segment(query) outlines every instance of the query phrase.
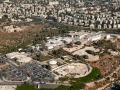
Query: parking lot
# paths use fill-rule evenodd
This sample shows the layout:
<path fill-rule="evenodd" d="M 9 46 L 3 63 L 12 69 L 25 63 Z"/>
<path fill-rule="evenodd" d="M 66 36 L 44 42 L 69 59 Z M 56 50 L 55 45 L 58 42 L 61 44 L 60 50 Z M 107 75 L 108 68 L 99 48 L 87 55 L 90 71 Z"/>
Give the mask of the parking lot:
<path fill-rule="evenodd" d="M 23 81 L 27 79 L 27 75 L 23 72 L 17 68 L 14 67 L 14 66 L 11 66 L 7 67 L 7 68 L 2 70 L 2 73 L 5 79 L 9 81 Z"/>
<path fill-rule="evenodd" d="M 33 82 L 34 81 L 48 81 L 52 80 L 52 75 L 48 69 L 47 71 L 47 69 L 42 67 L 42 66 L 37 63 L 33 62 L 29 62 L 31 63 L 28 63 L 21 67 L 25 69 L 27 74 L 29 74 Z"/>
<path fill-rule="evenodd" d="M 21 66 L 15 66 L 11 64 L 6 67 L 3 69 L 2 70 L 2 75 L 4 80 L 9 82 L 10 81 L 14 82 L 15 81 L 20 81 L 18 82 L 24 81 L 28 81 L 29 80 L 33 82 L 36 81 L 43 81 L 48 82 L 54 79 L 53 78 L 53 77 L 51 73 L 48 69 L 44 68 L 39 64 L 35 62 L 30 62 L 28 63 L 27 63 Z"/>

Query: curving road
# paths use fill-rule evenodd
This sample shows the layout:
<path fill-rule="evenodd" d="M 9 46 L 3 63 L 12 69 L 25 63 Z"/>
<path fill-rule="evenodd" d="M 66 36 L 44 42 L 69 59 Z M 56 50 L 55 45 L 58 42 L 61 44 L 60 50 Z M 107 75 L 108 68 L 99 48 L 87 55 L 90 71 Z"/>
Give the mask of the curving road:
<path fill-rule="evenodd" d="M 89 85 L 93 85 L 95 83 L 93 82 L 98 82 L 98 83 L 102 81 L 106 80 L 106 78 L 111 76 L 115 73 L 117 73 L 120 69 L 120 64 L 116 69 L 116 70 L 112 72 L 107 76 L 104 77 L 98 80 L 87 83 L 85 84 L 89 86 Z"/>

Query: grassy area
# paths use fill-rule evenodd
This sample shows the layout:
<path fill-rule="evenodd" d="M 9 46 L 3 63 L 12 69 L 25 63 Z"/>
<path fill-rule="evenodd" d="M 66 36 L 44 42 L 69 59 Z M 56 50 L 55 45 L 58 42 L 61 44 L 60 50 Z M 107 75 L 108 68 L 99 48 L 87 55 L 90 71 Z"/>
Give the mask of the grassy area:
<path fill-rule="evenodd" d="M 44 55 L 41 53 L 40 52 L 38 56 L 37 54 L 34 58 L 35 60 L 42 61 L 46 61 L 52 59 L 52 57 L 47 55 Z"/>
<path fill-rule="evenodd" d="M 54 89 L 35 89 L 33 85 L 29 85 L 29 84 L 19 86 L 16 90 L 79 90 L 83 88 L 84 88 L 85 84 L 85 83 L 97 80 L 101 78 L 102 78 L 102 76 L 98 68 L 93 68 L 92 72 L 88 75 L 84 77 L 80 78 L 72 78 L 71 81 L 71 86 L 66 86 L 62 85 Z"/>
<path fill-rule="evenodd" d="M 20 86 L 18 86 L 16 90 L 36 90 L 38 89 L 34 88 L 34 85 L 24 84 Z"/>
<path fill-rule="evenodd" d="M 24 84 L 20 86 L 18 86 L 16 90 L 79 90 L 82 86 L 83 88 L 84 84 L 78 84 L 80 83 L 76 84 L 73 86 L 66 86 L 62 85 L 54 89 L 47 88 L 45 89 L 46 88 L 38 89 L 34 88 L 34 86 L 29 84 Z"/>
<path fill-rule="evenodd" d="M 94 81 L 99 79 L 103 77 L 102 76 L 99 69 L 94 67 L 91 73 L 88 75 L 84 77 L 78 78 L 73 78 L 70 80 L 75 81 L 71 83 L 77 83 L 75 82 L 79 83 L 78 82 L 84 83 Z"/>
<path fill-rule="evenodd" d="M 48 56 L 44 56 L 40 57 L 43 59 L 40 60 L 44 61 L 52 59 L 52 57 L 47 55 Z"/>
<path fill-rule="evenodd" d="M 51 88 L 45 89 L 46 88 L 38 89 L 34 88 L 34 85 L 26 84 L 22 84 L 24 85 L 18 86 L 16 90 L 69 90 L 69 86 L 64 86 L 62 85 L 55 89 L 49 89 Z"/>
<path fill-rule="evenodd" d="M 71 55 L 71 53 L 66 51 L 62 48 L 60 48 L 56 50 L 53 50 L 50 54 L 55 57 L 59 57 L 58 58 L 62 56 L 69 55 Z"/>

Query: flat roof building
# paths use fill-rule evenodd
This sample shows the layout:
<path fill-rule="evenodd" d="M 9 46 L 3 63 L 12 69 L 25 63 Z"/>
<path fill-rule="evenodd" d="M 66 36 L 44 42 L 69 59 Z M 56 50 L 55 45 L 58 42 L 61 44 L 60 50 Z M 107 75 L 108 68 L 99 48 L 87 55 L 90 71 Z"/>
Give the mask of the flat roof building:
<path fill-rule="evenodd" d="M 33 58 L 27 57 L 28 56 L 22 53 L 17 52 L 13 52 L 11 53 L 6 54 L 7 58 L 12 59 L 16 58 L 16 60 L 18 64 L 22 64 L 30 62 L 32 59 Z"/>

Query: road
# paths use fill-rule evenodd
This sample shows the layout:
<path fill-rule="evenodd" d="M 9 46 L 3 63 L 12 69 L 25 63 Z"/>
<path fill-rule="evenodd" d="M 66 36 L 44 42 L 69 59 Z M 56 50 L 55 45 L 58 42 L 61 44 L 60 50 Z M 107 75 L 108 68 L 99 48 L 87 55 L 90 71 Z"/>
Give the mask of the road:
<path fill-rule="evenodd" d="M 17 68 L 19 66 L 14 62 L 12 61 L 7 59 L 5 56 L 1 56 L 3 60 L 7 63 L 8 63 L 13 66 Z"/>
<path fill-rule="evenodd" d="M 120 64 L 116 69 L 116 70 L 112 72 L 107 76 L 103 77 L 103 78 L 96 81 L 92 81 L 92 82 L 86 83 L 87 86 L 95 84 L 94 83 L 94 82 L 98 82 L 98 83 L 102 81 L 106 80 L 106 78 L 111 76 L 115 73 L 117 73 L 120 69 Z"/>
<path fill-rule="evenodd" d="M 20 85 L 24 83 L 16 82 L 0 82 L 0 85 Z"/>

